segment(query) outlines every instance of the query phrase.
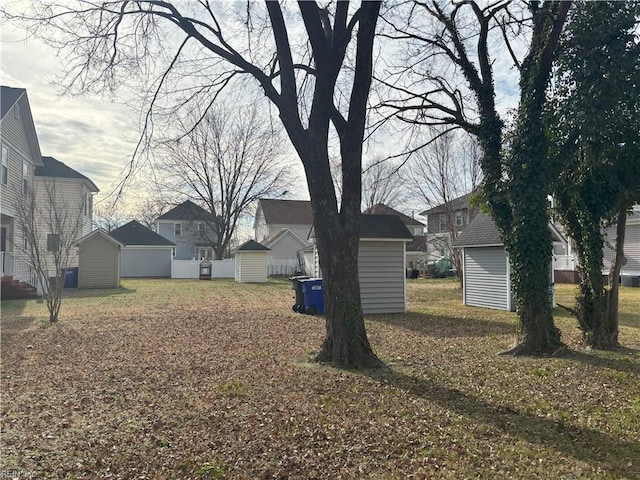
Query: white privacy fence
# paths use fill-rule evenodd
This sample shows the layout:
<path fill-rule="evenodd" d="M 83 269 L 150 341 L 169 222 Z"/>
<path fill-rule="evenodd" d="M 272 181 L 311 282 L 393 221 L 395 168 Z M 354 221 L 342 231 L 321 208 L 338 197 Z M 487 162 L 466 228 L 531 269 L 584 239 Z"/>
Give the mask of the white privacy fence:
<path fill-rule="evenodd" d="M 172 263 L 171 274 L 171 278 L 186 278 L 199 278 L 200 270 L 200 260 L 173 260 Z M 232 259 L 226 259 L 224 260 L 212 260 L 212 278 L 234 278 L 235 274 L 235 261 Z"/>
<path fill-rule="evenodd" d="M 553 260 L 553 268 L 556 270 L 574 270 L 576 266 L 575 260 L 574 260 L 573 256 L 569 255 L 554 255 Z"/>
<path fill-rule="evenodd" d="M 292 276 L 300 272 L 301 270 L 300 262 L 295 259 L 269 259 L 268 268 L 268 276 L 288 276 L 286 277 Z"/>

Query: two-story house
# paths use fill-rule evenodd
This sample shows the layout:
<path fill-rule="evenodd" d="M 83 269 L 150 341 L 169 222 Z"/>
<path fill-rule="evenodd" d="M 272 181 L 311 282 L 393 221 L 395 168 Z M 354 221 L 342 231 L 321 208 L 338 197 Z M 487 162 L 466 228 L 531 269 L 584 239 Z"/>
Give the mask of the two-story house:
<path fill-rule="evenodd" d="M 100 191 L 92 180 L 60 161 L 50 156 L 44 156 L 42 160 L 42 165 L 35 168 L 34 179 L 35 183 L 37 219 L 41 247 L 39 251 L 46 252 L 50 257 L 52 248 L 59 244 L 61 235 L 71 236 L 63 240 L 65 244 L 72 245 L 77 240 L 91 232 L 93 220 L 93 196 Z M 74 248 L 65 267 L 78 267 L 77 252 Z M 54 265 L 53 261 L 49 260 L 47 265 Z"/>
<path fill-rule="evenodd" d="M 421 216 L 426 217 L 427 221 L 426 244 L 428 263 L 433 263 L 444 257 L 452 258 L 453 254 L 453 249 L 452 244 L 460 233 L 467 227 L 479 212 L 478 208 L 470 206 L 469 202 L 472 192 L 429 209 L 420 213 Z"/>
<path fill-rule="evenodd" d="M 1 168 L 0 173 L 0 245 L 2 261 L 2 276 L 10 276 L 28 282 L 31 278 L 28 261 L 28 239 L 20 225 L 17 205 L 29 195 L 34 187 L 34 169 L 42 164 L 42 157 L 27 94 L 25 89 L 2 86 L 0 90 L 0 108 L 1 112 L 0 131 Z"/>
<path fill-rule="evenodd" d="M 313 250 L 308 238 L 313 224 L 313 215 L 310 201 L 296 200 L 266 199 L 260 199 L 258 205 L 254 222 L 255 240 L 270 249 L 269 256 L 269 274 L 288 274 L 302 270 L 308 270 L 313 260 Z"/>
<path fill-rule="evenodd" d="M 176 245 L 174 259 L 179 260 L 197 260 L 205 258 L 210 259 L 214 258 L 213 246 L 216 238 L 212 225 L 212 214 L 188 199 L 157 218 L 156 223 L 156 232 Z"/>

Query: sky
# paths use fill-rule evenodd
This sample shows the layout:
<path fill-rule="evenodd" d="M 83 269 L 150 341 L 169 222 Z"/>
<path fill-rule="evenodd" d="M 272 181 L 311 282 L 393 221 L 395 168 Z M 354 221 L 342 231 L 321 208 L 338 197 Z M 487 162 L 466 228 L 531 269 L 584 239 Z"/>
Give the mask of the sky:
<path fill-rule="evenodd" d="M 98 201 L 108 195 L 122 178 L 123 170 L 127 168 L 135 149 L 139 136 L 139 113 L 126 105 L 126 101 L 121 98 L 111 99 L 85 95 L 80 97 L 60 96 L 61 87 L 55 83 L 61 63 L 54 50 L 36 39 L 26 39 L 26 32 L 6 23 L 1 30 L 0 59 L 0 84 L 8 86 L 23 88 L 27 91 L 42 154 L 46 156 L 52 156 L 92 179 L 101 190 Z M 510 60 L 506 54 L 494 60 L 496 84 L 500 90 L 498 99 L 503 111 L 516 105 L 518 90 Z M 302 195 L 298 194 L 295 198 L 309 198 L 305 187 Z M 296 157 L 297 166 L 301 169 L 299 161 Z M 302 179 L 300 185 L 304 186 Z"/>
<path fill-rule="evenodd" d="M 96 97 L 60 97 L 60 87 L 55 84 L 59 62 L 53 49 L 34 39 L 25 40 L 25 32 L 4 24 L 1 30 L 0 59 L 0 81 L 1 85 L 26 89 L 40 145 L 42 155 L 54 157 L 93 180 L 100 189 L 102 197 L 113 188 L 134 151 L 138 136 L 138 117 L 123 104 Z"/>

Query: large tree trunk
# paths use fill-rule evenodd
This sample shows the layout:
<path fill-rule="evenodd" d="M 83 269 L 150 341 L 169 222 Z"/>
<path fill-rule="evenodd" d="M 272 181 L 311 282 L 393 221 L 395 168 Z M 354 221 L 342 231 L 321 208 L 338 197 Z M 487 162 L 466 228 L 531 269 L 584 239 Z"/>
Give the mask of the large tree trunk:
<path fill-rule="evenodd" d="M 624 258 L 624 246 L 626 227 L 626 209 L 623 205 L 618 212 L 617 218 L 616 239 L 614 256 L 612 264 L 610 269 L 608 282 L 609 286 L 607 312 L 607 318 L 603 323 L 603 327 L 599 335 L 599 348 L 616 348 L 620 346 L 618 340 L 618 311 L 619 285 L 618 281 Z"/>

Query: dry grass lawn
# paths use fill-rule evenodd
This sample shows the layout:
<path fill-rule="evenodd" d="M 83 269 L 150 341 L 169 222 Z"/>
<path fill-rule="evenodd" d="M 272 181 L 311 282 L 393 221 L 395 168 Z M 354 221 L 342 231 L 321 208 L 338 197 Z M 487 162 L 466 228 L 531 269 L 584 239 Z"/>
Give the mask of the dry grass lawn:
<path fill-rule="evenodd" d="M 409 314 L 366 318 L 372 346 L 389 367 L 381 371 L 344 371 L 307 362 L 325 335 L 323 318 L 293 314 L 289 282 L 273 281 L 263 285 L 236 284 L 230 281 L 127 280 L 119 290 L 74 291 L 64 300 L 59 325 L 47 326 L 46 305 L 32 301 L 2 302 L 2 444 L 1 471 L 33 478 L 186 479 L 227 478 L 360 478 L 365 479 L 460 478 L 640 478 L 640 289 L 622 288 L 620 339 L 628 349 L 614 353 L 580 350 L 576 321 L 558 309 L 556 320 L 571 351 L 555 358 L 507 358 L 496 355 L 514 342 L 515 318 L 512 313 L 463 307 L 460 291 L 453 282 L 416 280 L 409 283 Z M 558 295 L 569 304 L 573 287 L 563 286 Z"/>

